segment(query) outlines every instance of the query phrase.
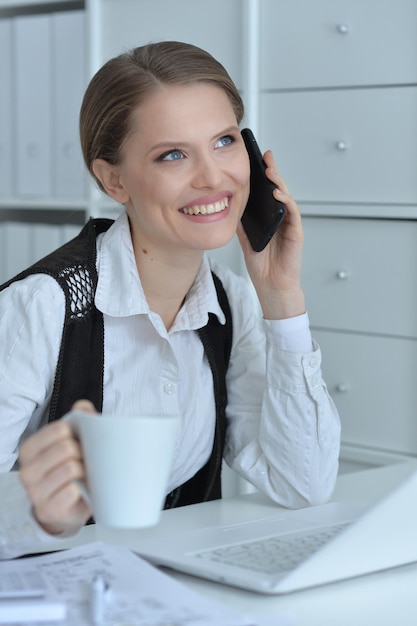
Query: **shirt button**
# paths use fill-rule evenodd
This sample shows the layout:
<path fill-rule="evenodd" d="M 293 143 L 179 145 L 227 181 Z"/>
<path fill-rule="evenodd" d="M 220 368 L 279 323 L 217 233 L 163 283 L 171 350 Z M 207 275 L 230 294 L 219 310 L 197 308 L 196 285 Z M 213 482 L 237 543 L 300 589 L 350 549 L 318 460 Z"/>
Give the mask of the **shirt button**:
<path fill-rule="evenodd" d="M 311 368 L 315 368 L 317 365 L 317 360 L 314 358 L 312 358 L 311 360 L 310 358 L 309 365 Z"/>
<path fill-rule="evenodd" d="M 163 387 L 163 390 L 166 394 L 171 395 L 175 393 L 176 391 L 176 385 L 173 383 L 165 383 Z"/>

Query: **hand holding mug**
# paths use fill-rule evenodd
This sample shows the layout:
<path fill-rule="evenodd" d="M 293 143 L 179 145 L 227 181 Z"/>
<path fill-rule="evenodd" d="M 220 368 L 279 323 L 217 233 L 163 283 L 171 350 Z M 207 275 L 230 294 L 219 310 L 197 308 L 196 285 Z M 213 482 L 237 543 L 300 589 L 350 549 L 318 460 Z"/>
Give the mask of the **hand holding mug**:
<path fill-rule="evenodd" d="M 19 449 L 20 479 L 31 502 L 34 516 L 42 527 L 51 534 L 74 532 L 84 525 L 91 515 L 91 510 L 81 495 L 77 482 L 85 480 L 85 471 L 81 446 L 74 437 L 69 424 L 63 420 L 58 420 L 42 428 L 23 443 Z"/>
<path fill-rule="evenodd" d="M 163 506 L 181 421 L 180 416 L 176 414 L 159 415 L 113 416 L 94 413 L 88 407 L 77 404 L 83 410 L 73 411 L 63 418 L 44 427 L 22 444 L 20 451 L 20 477 L 32 503 L 35 517 L 45 530 L 53 534 L 77 531 L 92 514 L 97 522 L 106 526 L 125 528 L 138 528 L 157 524 Z"/>
<path fill-rule="evenodd" d="M 90 506 L 96 522 L 106 526 L 121 528 L 141 528 L 157 524 L 164 502 L 181 421 L 180 416 L 176 414 L 148 415 L 115 415 L 95 414 L 73 411 L 64 418 L 81 444 L 86 472 L 85 482 L 81 486 L 81 493 Z"/>

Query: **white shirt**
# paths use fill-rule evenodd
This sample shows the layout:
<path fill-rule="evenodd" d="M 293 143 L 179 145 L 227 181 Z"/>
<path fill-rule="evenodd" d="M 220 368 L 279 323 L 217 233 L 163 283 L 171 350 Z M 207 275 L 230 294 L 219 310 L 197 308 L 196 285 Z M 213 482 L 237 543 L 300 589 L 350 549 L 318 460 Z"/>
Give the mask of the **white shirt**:
<path fill-rule="evenodd" d="M 218 303 L 211 272 L 211 266 L 223 283 L 231 306 L 233 323 L 233 345 L 227 379 L 228 396 L 225 459 L 230 466 L 280 505 L 298 507 L 327 500 L 331 495 L 337 474 L 340 436 L 339 417 L 322 379 L 320 349 L 310 338 L 307 314 L 290 320 L 263 321 L 254 302 L 253 290 L 247 281 L 204 257 L 196 279 L 171 329 L 167 331 L 160 317 L 149 309 L 137 271 L 127 218 L 124 212 L 97 242 L 97 265 L 99 277 L 94 303 L 104 316 L 105 350 L 103 413 L 181 413 L 183 420 L 167 493 L 191 477 L 208 460 L 213 442 L 215 412 L 212 374 L 196 330 L 207 323 L 210 311 L 224 324 L 224 315 Z M 16 283 L 0 293 L 0 471 L 7 472 L 15 467 L 19 443 L 46 421 L 61 338 L 65 306 L 63 292 L 53 278 L 39 273 Z M 0 537 L 10 550 L 24 551 L 24 537 L 30 524 L 34 525 L 25 495 L 21 494 L 0 521 Z M 7 527 L 20 537 L 10 544 Z M 36 540 L 45 540 L 45 534 L 36 528 Z"/>

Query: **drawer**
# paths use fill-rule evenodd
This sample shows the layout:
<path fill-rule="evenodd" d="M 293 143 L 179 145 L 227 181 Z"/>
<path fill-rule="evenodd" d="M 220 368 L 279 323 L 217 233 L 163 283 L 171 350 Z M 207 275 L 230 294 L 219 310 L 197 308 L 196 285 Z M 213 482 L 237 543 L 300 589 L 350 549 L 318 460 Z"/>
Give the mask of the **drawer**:
<path fill-rule="evenodd" d="M 417 87 L 324 91 L 295 93 L 262 94 L 261 99 L 261 116 L 262 124 L 260 140 L 263 149 L 272 148 L 279 167 L 295 197 L 300 201 L 362 202 L 393 203 L 417 203 L 417 178 L 416 174 L 417 152 Z"/>
<path fill-rule="evenodd" d="M 413 0 L 385 0 L 372 2 L 365 0 L 313 0 L 261 0 L 261 85 L 263 89 L 328 86 L 417 83 L 417 3 Z"/>
<path fill-rule="evenodd" d="M 102 27 L 101 38 L 103 50 L 103 56 L 105 60 L 133 47 L 139 46 L 152 41 L 173 40 L 183 41 L 200 46 L 215 56 L 227 69 L 238 86 L 242 87 L 241 68 L 241 54 L 242 46 L 241 39 L 242 3 L 238 0 L 210 0 L 210 2 L 197 2 L 193 0 L 119 0 L 105 0 L 102 4 Z"/>
<path fill-rule="evenodd" d="M 417 368 L 417 341 L 320 331 L 313 329 L 313 335 L 320 344 L 323 354 L 323 373 L 330 392 L 340 413 L 342 424 L 342 443 L 405 454 L 417 454 L 417 420 L 416 416 L 417 398 L 416 374 Z"/>
<path fill-rule="evenodd" d="M 303 217 L 305 241 L 302 278 L 311 324 L 325 328 L 408 337 L 417 337 L 417 221 L 406 221 L 370 219 Z"/>

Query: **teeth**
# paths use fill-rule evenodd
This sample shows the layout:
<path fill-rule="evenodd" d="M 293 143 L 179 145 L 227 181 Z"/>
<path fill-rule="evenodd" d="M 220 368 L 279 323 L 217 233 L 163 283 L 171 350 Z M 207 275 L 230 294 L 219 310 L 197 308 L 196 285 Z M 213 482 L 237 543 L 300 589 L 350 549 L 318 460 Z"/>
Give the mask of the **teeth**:
<path fill-rule="evenodd" d="M 205 205 L 197 205 L 190 207 L 186 207 L 182 209 L 182 212 L 189 215 L 196 215 L 200 214 L 205 215 L 222 212 L 221 211 L 228 207 L 228 197 L 226 197 L 221 200 L 216 202 Z"/>

